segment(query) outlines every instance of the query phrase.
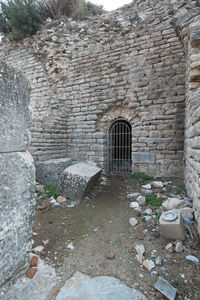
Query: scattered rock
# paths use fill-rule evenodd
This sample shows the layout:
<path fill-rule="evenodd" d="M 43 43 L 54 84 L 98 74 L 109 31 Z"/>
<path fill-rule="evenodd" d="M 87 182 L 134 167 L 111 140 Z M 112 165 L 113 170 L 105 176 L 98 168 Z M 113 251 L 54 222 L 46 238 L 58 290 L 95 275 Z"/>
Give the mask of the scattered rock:
<path fill-rule="evenodd" d="M 144 256 L 140 254 L 138 254 L 137 253 L 136 258 L 140 264 L 142 264 L 144 260 Z"/>
<path fill-rule="evenodd" d="M 136 210 L 139 208 L 139 203 L 137 202 L 131 202 L 130 205 L 130 207 Z"/>
<path fill-rule="evenodd" d="M 147 215 L 151 215 L 152 213 L 152 209 L 148 208 L 143 212 Z"/>
<path fill-rule="evenodd" d="M 36 192 L 43 193 L 45 192 L 44 185 L 37 184 L 36 187 Z"/>
<path fill-rule="evenodd" d="M 150 221 L 151 220 L 151 216 L 144 216 L 145 221 Z"/>
<path fill-rule="evenodd" d="M 39 208 L 41 210 L 43 210 L 47 208 L 47 206 L 45 205 L 40 205 Z"/>
<path fill-rule="evenodd" d="M 156 188 L 163 188 L 164 186 L 164 184 L 160 181 L 155 181 L 151 182 L 151 185 Z"/>
<path fill-rule="evenodd" d="M 44 245 L 47 245 L 49 243 L 49 239 L 45 240 L 42 241 Z"/>
<path fill-rule="evenodd" d="M 127 195 L 127 198 L 130 199 L 135 199 L 140 196 L 140 193 L 131 193 Z"/>
<path fill-rule="evenodd" d="M 140 240 L 144 240 L 144 236 L 138 236 L 137 239 Z"/>
<path fill-rule="evenodd" d="M 38 264 L 38 256 L 32 256 L 30 263 L 31 268 L 32 267 L 36 267 Z"/>
<path fill-rule="evenodd" d="M 74 250 L 74 246 L 73 243 L 69 243 L 68 245 L 67 243 L 67 249 Z"/>
<path fill-rule="evenodd" d="M 67 199 L 66 198 L 62 196 L 58 196 L 56 200 L 59 204 L 62 204 L 67 202 Z"/>
<path fill-rule="evenodd" d="M 174 244 L 170 243 L 166 245 L 165 250 L 166 250 L 171 253 L 173 252 L 173 245 Z"/>
<path fill-rule="evenodd" d="M 34 248 L 33 251 L 34 253 L 39 255 L 39 253 L 40 255 L 43 250 L 45 248 L 42 246 L 38 246 Z"/>
<path fill-rule="evenodd" d="M 150 271 L 155 267 L 155 263 L 151 260 L 147 260 L 143 261 L 143 266 L 144 266 Z"/>
<path fill-rule="evenodd" d="M 151 184 L 149 183 L 145 185 L 142 185 L 142 188 L 147 189 L 151 189 Z"/>
<path fill-rule="evenodd" d="M 107 254 L 106 257 L 107 259 L 111 259 L 111 260 L 115 258 L 115 254 L 112 252 L 111 252 Z"/>
<path fill-rule="evenodd" d="M 145 252 L 145 248 L 143 244 L 136 244 L 135 247 L 134 247 L 137 253 L 138 254 L 143 255 Z"/>
<path fill-rule="evenodd" d="M 137 225 L 138 222 L 136 218 L 133 217 L 129 219 L 130 226 L 131 225 L 133 226 Z"/>
<path fill-rule="evenodd" d="M 143 189 L 142 188 L 142 193 L 146 195 L 153 194 L 153 190 Z"/>
<path fill-rule="evenodd" d="M 159 292 L 165 296 L 170 300 L 175 300 L 177 291 L 177 289 L 175 288 L 170 284 L 163 278 L 159 276 L 154 286 Z"/>
<path fill-rule="evenodd" d="M 156 259 L 155 263 L 157 263 L 155 264 L 161 266 L 162 264 L 163 258 L 160 256 L 159 255 Z"/>
<path fill-rule="evenodd" d="M 33 278 L 37 271 L 37 268 L 28 268 L 26 271 L 26 276 L 31 279 Z"/>
<path fill-rule="evenodd" d="M 177 198 L 168 198 L 167 200 L 162 203 L 162 207 L 163 205 L 164 209 L 169 210 L 176 208 L 177 208 L 183 205 L 184 201 Z"/>
<path fill-rule="evenodd" d="M 188 255 L 187 257 L 186 255 L 186 259 L 193 262 L 198 263 L 199 263 L 199 259 L 196 257 L 192 255 Z"/>
<path fill-rule="evenodd" d="M 183 252 L 184 249 L 183 242 L 178 240 L 176 241 L 175 241 L 174 245 L 175 243 L 175 250 L 178 254 L 179 253 Z"/>
<path fill-rule="evenodd" d="M 183 207 L 185 208 L 181 208 L 180 211 L 183 218 L 187 218 L 191 220 L 193 219 L 193 217 L 194 209 L 193 209 L 189 207 Z"/>
<path fill-rule="evenodd" d="M 139 204 L 140 205 L 144 205 L 146 201 L 145 197 L 140 195 L 140 196 L 136 198 L 136 200 Z"/>

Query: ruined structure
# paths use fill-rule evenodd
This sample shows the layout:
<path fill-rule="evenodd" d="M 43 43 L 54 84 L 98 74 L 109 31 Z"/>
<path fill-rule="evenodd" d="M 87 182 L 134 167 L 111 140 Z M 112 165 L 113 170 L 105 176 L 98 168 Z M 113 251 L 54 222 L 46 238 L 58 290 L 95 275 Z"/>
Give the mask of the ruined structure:
<path fill-rule="evenodd" d="M 143 171 L 154 176 L 182 176 L 184 167 L 188 193 L 194 200 L 195 209 L 200 211 L 199 153 L 200 149 L 199 136 L 200 131 L 199 126 L 200 115 L 199 104 L 199 47 L 200 5 L 198 0 L 134 0 L 132 4 L 116 11 L 80 22 L 65 19 L 54 22 L 50 21 L 33 37 L 18 43 L 11 43 L 5 39 L 0 48 L 0 58 L 21 71 L 31 84 L 31 109 L 33 114 L 31 132 L 32 137 L 30 150 L 35 160 L 40 161 L 56 158 L 67 157 L 78 160 L 93 160 L 106 171 L 123 172 Z M 184 150 L 184 128 L 185 130 L 185 153 Z M 200 220 L 197 211 L 196 218 Z"/>
<path fill-rule="evenodd" d="M 20 74 L 14 73 L 13 69 L 9 68 L 3 63 L 0 62 L 0 171 L 0 258 L 0 286 L 8 280 L 20 274 L 27 264 L 27 257 L 32 247 L 32 236 L 35 184 L 35 170 L 32 157 L 27 150 L 29 141 L 29 113 L 28 106 L 29 92 L 28 85 Z"/>

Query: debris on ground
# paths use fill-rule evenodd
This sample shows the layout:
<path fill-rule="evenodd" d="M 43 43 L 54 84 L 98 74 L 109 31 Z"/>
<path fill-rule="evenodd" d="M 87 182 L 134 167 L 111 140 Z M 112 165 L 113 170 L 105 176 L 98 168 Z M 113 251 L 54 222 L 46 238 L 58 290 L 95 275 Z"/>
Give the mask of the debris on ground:
<path fill-rule="evenodd" d="M 175 288 L 170 284 L 163 278 L 159 276 L 154 286 L 159 292 L 170 300 L 175 300 L 177 291 L 177 289 Z"/>

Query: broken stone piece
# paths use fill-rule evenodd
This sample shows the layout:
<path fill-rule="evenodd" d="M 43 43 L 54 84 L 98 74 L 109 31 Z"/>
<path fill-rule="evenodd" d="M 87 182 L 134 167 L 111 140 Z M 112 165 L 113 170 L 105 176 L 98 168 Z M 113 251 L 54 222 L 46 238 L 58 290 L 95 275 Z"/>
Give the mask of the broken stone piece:
<path fill-rule="evenodd" d="M 155 264 L 156 262 L 156 266 L 157 265 L 161 266 L 162 264 L 163 259 L 161 258 L 163 257 L 159 256 L 156 258 Z"/>
<path fill-rule="evenodd" d="M 143 212 L 147 214 L 145 215 L 151 215 L 152 213 L 152 209 L 148 208 Z"/>
<path fill-rule="evenodd" d="M 137 197 L 136 201 L 140 204 L 138 205 L 144 205 L 146 201 L 145 197 L 140 195 L 141 196 Z"/>
<path fill-rule="evenodd" d="M 130 199 L 136 199 L 139 195 L 140 197 L 140 193 L 131 193 L 127 195 L 127 198 Z"/>
<path fill-rule="evenodd" d="M 143 244 L 136 244 L 135 247 L 134 247 L 137 253 L 138 254 L 143 255 L 145 252 L 145 248 Z"/>
<path fill-rule="evenodd" d="M 32 256 L 30 263 L 31 268 L 32 267 L 36 267 L 38 264 L 38 256 Z"/>
<path fill-rule="evenodd" d="M 155 181 L 151 182 L 151 185 L 156 188 L 163 188 L 164 186 L 164 184 L 160 181 Z"/>
<path fill-rule="evenodd" d="M 115 254 L 112 252 L 111 252 L 107 254 L 106 257 L 107 259 L 111 259 L 111 260 L 115 258 Z"/>
<path fill-rule="evenodd" d="M 133 226 L 137 225 L 138 222 L 136 218 L 133 217 L 129 219 L 130 226 L 131 225 Z"/>
<path fill-rule="evenodd" d="M 151 184 L 149 183 L 145 185 L 142 185 L 142 188 L 147 189 L 151 189 Z"/>
<path fill-rule="evenodd" d="M 163 278 L 160 276 L 159 276 L 154 286 L 155 288 L 170 300 L 175 300 L 177 291 L 177 289 L 175 288 L 170 284 Z"/>
<path fill-rule="evenodd" d="M 33 278 L 37 271 L 37 268 L 28 268 L 26 271 L 26 276 L 31 279 Z"/>
<path fill-rule="evenodd" d="M 130 203 L 130 208 L 132 208 L 137 210 L 139 207 L 139 203 L 138 202 L 134 202 L 134 201 Z"/>
<path fill-rule="evenodd" d="M 179 253 L 183 252 L 184 249 L 183 242 L 178 240 L 176 241 L 175 241 L 174 245 L 175 243 L 175 250 L 178 254 Z"/>
<path fill-rule="evenodd" d="M 140 264 L 142 264 L 144 260 L 144 256 L 142 254 L 138 254 L 137 253 L 136 258 Z"/>
<path fill-rule="evenodd" d="M 90 190 L 96 183 L 98 180 L 101 174 L 102 170 L 93 163 L 88 162 L 83 162 L 76 164 L 69 167 L 64 170 L 61 174 L 59 178 L 58 183 L 57 193 L 63 196 L 76 201 L 80 201 Z"/>
<path fill-rule="evenodd" d="M 150 271 L 155 267 L 155 263 L 151 260 L 147 260 L 143 261 L 143 266 L 144 266 Z"/>
<path fill-rule="evenodd" d="M 74 246 L 73 243 L 69 243 L 68 245 L 67 243 L 67 249 L 74 250 Z"/>
<path fill-rule="evenodd" d="M 66 198 L 62 196 L 58 196 L 56 200 L 59 204 L 62 204 L 67 202 L 67 199 Z"/>
<path fill-rule="evenodd" d="M 33 251 L 34 253 L 39 255 L 43 250 L 45 248 L 42 246 L 38 246 L 34 248 Z"/>
<path fill-rule="evenodd" d="M 173 252 L 173 244 L 172 243 L 168 243 L 165 248 L 165 250 L 166 250 L 171 253 Z"/>
<path fill-rule="evenodd" d="M 168 198 L 167 200 L 162 203 L 163 208 L 166 210 L 171 210 L 175 208 L 179 208 L 179 207 L 183 206 L 184 202 L 184 201 L 177 198 Z"/>
<path fill-rule="evenodd" d="M 186 255 L 186 259 L 193 262 L 198 263 L 199 263 L 199 259 L 196 257 L 192 255 L 188 255 L 187 257 Z"/>

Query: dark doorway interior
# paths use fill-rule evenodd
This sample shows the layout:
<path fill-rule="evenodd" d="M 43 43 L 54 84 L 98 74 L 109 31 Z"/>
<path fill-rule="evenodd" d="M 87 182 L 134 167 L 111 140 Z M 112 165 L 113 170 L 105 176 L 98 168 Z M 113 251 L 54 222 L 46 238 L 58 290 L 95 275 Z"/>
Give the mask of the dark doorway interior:
<path fill-rule="evenodd" d="M 124 119 L 117 119 L 110 125 L 108 133 L 108 172 L 115 173 L 130 173 L 132 168 L 132 160 L 131 156 L 132 152 L 131 147 L 132 149 L 132 127 L 130 123 Z"/>

